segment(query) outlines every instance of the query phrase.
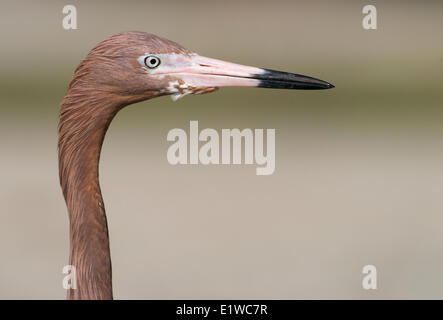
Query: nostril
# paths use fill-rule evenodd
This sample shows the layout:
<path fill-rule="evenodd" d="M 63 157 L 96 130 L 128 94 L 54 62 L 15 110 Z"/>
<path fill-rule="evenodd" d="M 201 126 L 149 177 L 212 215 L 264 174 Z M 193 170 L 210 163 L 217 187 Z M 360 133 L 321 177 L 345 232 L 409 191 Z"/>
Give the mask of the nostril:
<path fill-rule="evenodd" d="M 209 65 L 201 64 L 199 64 L 199 66 L 204 67 L 211 67 Z"/>

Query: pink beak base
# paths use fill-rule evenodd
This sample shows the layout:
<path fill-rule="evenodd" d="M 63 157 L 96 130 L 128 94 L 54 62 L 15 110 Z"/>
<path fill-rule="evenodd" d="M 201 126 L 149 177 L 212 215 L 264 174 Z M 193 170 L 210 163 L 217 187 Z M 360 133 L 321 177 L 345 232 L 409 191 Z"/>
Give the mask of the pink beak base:
<path fill-rule="evenodd" d="M 180 78 L 190 86 L 201 88 L 210 87 L 235 87 L 239 86 L 271 88 L 313 90 L 335 88 L 332 84 L 318 79 L 302 75 L 291 73 L 260 68 L 242 65 L 192 54 L 191 59 L 192 65 L 174 71 L 174 76 Z"/>

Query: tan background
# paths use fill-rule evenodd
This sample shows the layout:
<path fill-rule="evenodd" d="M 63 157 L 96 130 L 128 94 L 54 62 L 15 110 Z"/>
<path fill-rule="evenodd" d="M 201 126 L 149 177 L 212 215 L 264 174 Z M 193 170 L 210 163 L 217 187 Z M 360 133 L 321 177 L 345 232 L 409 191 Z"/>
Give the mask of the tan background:
<path fill-rule="evenodd" d="M 373 299 L 402 298 L 443 298 L 443 185 L 442 69 L 443 65 L 443 4 L 439 1 L 227 1 L 128 1 L 120 3 L 109 1 L 2 1 L 0 13 L 1 64 L 0 69 L 0 299 L 64 299 L 62 267 L 68 262 L 68 218 L 57 177 L 56 134 L 58 110 L 74 68 L 94 45 L 111 34 L 128 30 L 147 31 L 169 38 L 203 55 L 241 63 L 311 75 L 335 83 L 335 90 L 312 92 L 229 88 L 209 95 L 187 97 L 175 103 L 167 97 L 141 103 L 123 110 L 115 119 L 105 141 L 101 165 L 101 181 L 109 222 L 116 298 L 156 299 L 161 298 L 266 298 L 278 299 L 319 298 Z M 166 160 L 167 132 L 174 127 L 188 129 L 189 120 L 199 120 L 200 128 L 276 128 L 276 172 L 270 177 L 255 176 L 255 166 L 170 166 Z M 373 263 L 378 269 L 378 291 L 366 291 L 361 288 L 362 266 Z M 377 4 L 379 30 L 366 32 L 361 25 L 364 4 Z M 62 7 L 70 2 L 78 8 L 78 31 L 65 31 L 62 27 Z"/>

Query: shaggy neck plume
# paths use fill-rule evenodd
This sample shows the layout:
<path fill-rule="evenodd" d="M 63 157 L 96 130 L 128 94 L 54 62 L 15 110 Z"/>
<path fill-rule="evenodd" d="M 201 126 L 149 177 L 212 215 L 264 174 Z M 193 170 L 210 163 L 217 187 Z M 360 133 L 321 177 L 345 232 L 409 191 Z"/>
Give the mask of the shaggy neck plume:
<path fill-rule="evenodd" d="M 60 181 L 68 209 L 70 224 L 70 265 L 75 266 L 77 287 L 68 291 L 68 299 L 112 299 L 112 276 L 107 221 L 99 183 L 99 162 L 101 149 L 105 134 L 114 116 L 122 106 L 118 101 L 111 101 L 97 95 L 81 95 L 72 87 L 63 101 L 60 116 L 58 148 L 59 146 L 59 167 Z M 93 100 L 87 99 L 92 96 Z"/>
<path fill-rule="evenodd" d="M 112 299 L 112 277 L 107 220 L 99 183 L 99 162 L 102 145 L 107 130 L 112 120 L 120 109 L 127 105 L 154 97 L 157 93 L 145 88 L 137 88 L 139 81 L 132 81 L 130 86 L 126 86 L 117 79 L 131 77 L 122 69 L 118 59 L 121 55 L 118 50 L 125 46 L 123 35 L 117 35 L 104 41 L 91 51 L 77 68 L 61 107 L 59 118 L 59 129 L 58 152 L 60 182 L 68 210 L 70 225 L 70 265 L 75 266 L 77 288 L 68 290 L 68 299 Z"/>

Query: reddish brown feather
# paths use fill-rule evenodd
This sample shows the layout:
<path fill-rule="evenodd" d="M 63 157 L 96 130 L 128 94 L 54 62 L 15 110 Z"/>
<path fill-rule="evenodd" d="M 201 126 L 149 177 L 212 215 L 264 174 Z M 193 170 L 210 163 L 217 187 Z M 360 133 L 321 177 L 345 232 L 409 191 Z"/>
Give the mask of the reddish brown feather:
<path fill-rule="evenodd" d="M 148 99 L 160 95 L 155 88 L 150 89 L 143 70 L 137 63 L 137 57 L 147 53 L 174 53 L 189 54 L 190 52 L 174 42 L 144 32 L 125 32 L 110 37 L 98 44 L 77 67 L 67 93 L 62 102 L 59 118 L 59 131 L 58 150 L 60 182 L 68 209 L 70 225 L 70 264 L 77 268 L 77 289 L 68 291 L 68 299 L 113 299 L 112 278 L 107 221 L 99 183 L 99 163 L 102 144 L 107 130 L 112 120 L 119 110 L 129 104 Z"/>

